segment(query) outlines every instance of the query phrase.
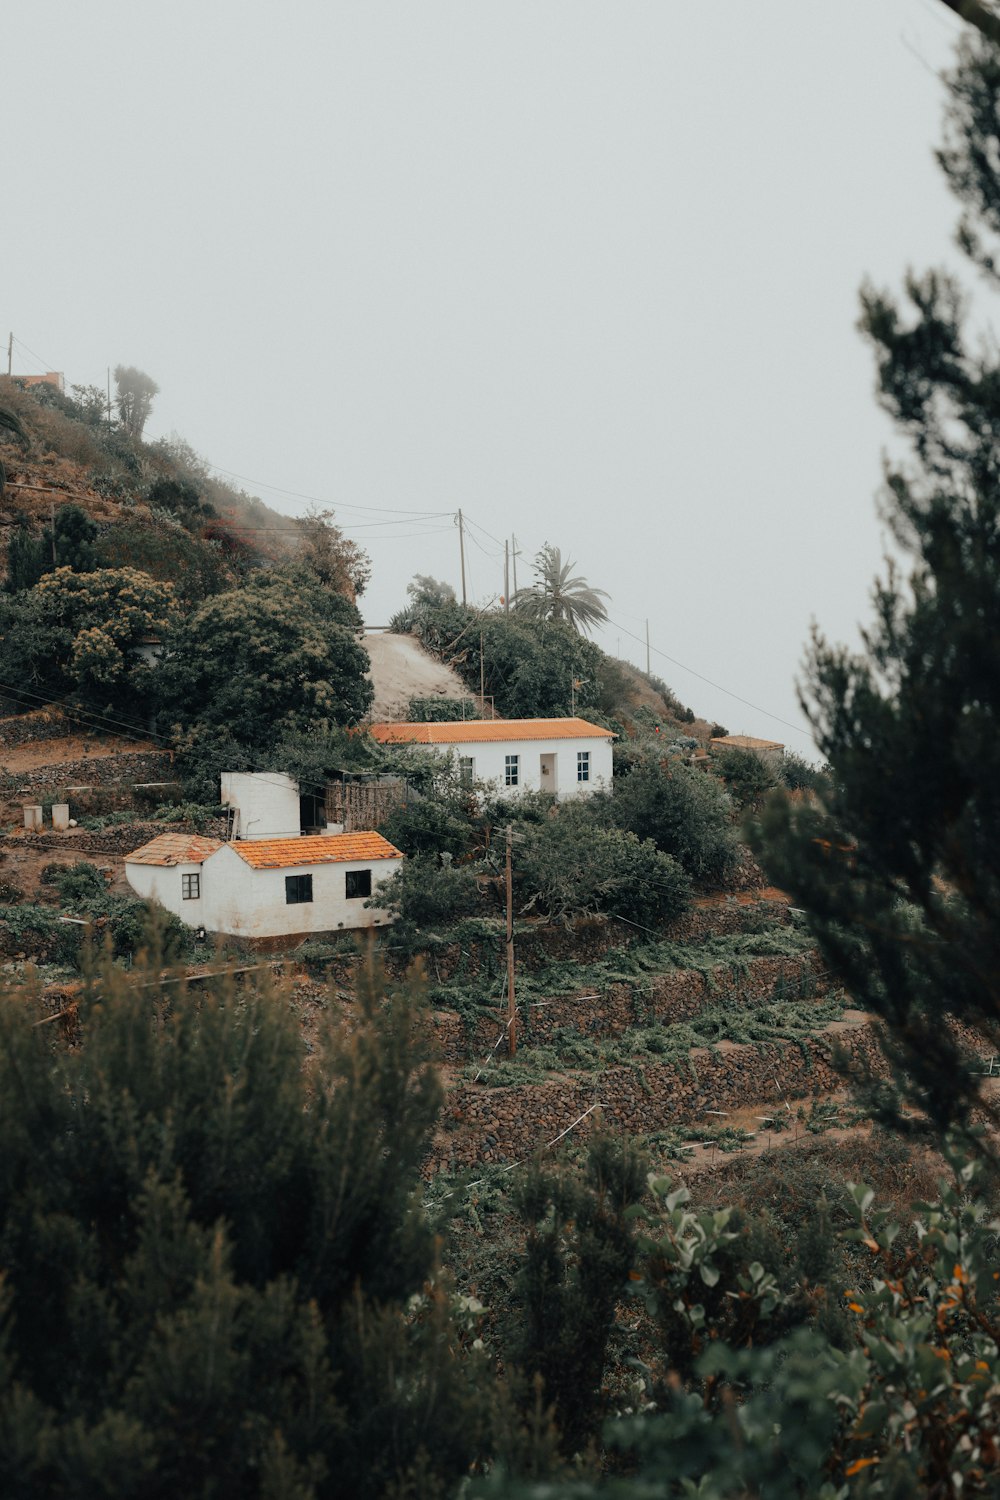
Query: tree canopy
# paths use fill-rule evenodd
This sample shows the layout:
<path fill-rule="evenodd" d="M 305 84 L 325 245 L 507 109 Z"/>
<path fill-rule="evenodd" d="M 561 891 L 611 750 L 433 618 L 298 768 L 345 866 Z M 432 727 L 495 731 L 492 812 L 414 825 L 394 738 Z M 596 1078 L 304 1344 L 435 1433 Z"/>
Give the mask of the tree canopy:
<path fill-rule="evenodd" d="M 373 689 L 367 677 L 368 657 L 356 636 L 357 612 L 347 600 L 298 575 L 256 572 L 238 588 L 208 598 L 170 634 L 156 679 L 161 728 L 197 728 L 225 734 L 249 750 L 268 750 L 283 736 L 298 731 L 321 732 L 324 726 L 349 725 L 361 719 L 372 701 Z"/>

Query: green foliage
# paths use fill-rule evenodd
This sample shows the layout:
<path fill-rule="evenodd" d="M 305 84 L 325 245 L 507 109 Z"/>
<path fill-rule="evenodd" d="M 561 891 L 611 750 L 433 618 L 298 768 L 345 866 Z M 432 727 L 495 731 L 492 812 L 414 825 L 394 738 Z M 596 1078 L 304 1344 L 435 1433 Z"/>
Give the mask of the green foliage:
<path fill-rule="evenodd" d="M 418 697 L 408 700 L 407 719 L 411 722 L 462 722 L 479 718 L 478 705 L 471 699 L 452 699 L 436 696 L 432 697 Z"/>
<path fill-rule="evenodd" d="M 416 943 L 423 932 L 446 929 L 457 921 L 476 912 L 481 904 L 477 879 L 471 870 L 451 863 L 441 864 L 433 854 L 423 853 L 407 859 L 393 876 L 383 884 L 365 905 L 392 910 L 398 919 L 393 935 L 394 941 Z"/>
<path fill-rule="evenodd" d="M 196 530 L 205 520 L 216 516 L 215 507 L 203 500 L 197 487 L 188 480 L 175 477 L 160 476 L 151 486 L 147 494 L 147 500 L 151 508 L 168 512 L 189 530 Z"/>
<path fill-rule="evenodd" d="M 761 833 L 762 856 L 769 873 L 803 908 L 830 965 L 862 1007 L 880 1017 L 899 1090 L 939 1127 L 967 1117 L 980 1093 L 981 1056 L 995 1053 L 1000 1022 L 1000 937 L 995 916 L 1000 898 L 1000 739 L 1000 473 L 997 418 L 1000 361 L 995 350 L 967 333 L 959 286 L 939 272 L 907 279 L 908 316 L 889 295 L 865 289 L 862 324 L 875 349 L 881 399 L 911 447 L 909 462 L 889 466 L 883 509 L 910 576 L 892 563 L 874 591 L 875 616 L 860 656 L 815 636 L 809 658 L 805 697 L 818 748 L 830 764 L 831 784 L 818 805 L 773 808 Z M 994 147 L 1000 76 L 995 49 L 969 42 L 950 78 L 950 139 L 942 160 L 953 186 L 990 236 L 997 230 L 996 197 L 1000 176 Z M 975 261 L 990 269 L 985 242 L 967 219 L 962 234 Z"/>
<path fill-rule="evenodd" d="M 76 572 L 65 566 L 44 576 L 35 587 L 0 602 L 0 680 L 23 683 L 35 692 L 66 699 L 75 706 L 132 717 L 150 689 L 150 669 L 135 655 L 136 646 L 171 620 L 174 608 L 172 587 L 130 568 Z"/>
<path fill-rule="evenodd" d="M 374 691 L 366 676 L 368 657 L 343 618 L 353 608 L 338 596 L 294 577 L 256 574 L 241 587 L 205 601 L 166 641 L 167 649 L 156 678 L 160 725 L 196 731 L 195 741 L 229 737 L 250 752 L 267 752 L 289 733 L 326 730 L 358 721 L 369 706 Z"/>
<path fill-rule="evenodd" d="M 828 790 L 829 778 L 825 769 L 815 765 L 796 753 L 786 750 L 783 755 L 780 770 L 781 783 L 790 791 L 808 791 L 822 793 Z"/>
<path fill-rule="evenodd" d="M 122 430 L 127 437 L 134 440 L 140 440 L 147 420 L 151 412 L 153 400 L 159 392 L 158 384 L 144 372 L 133 366 L 117 365 L 114 371 L 119 422 Z"/>
<path fill-rule="evenodd" d="M 563 803 L 556 816 L 539 823 L 522 825 L 518 835 L 515 860 L 517 897 L 522 909 L 537 909 L 560 921 L 592 912 L 606 912 L 649 927 L 679 915 L 690 903 L 690 881 L 678 863 L 654 844 L 620 828 L 603 826 L 588 803 Z"/>
<path fill-rule="evenodd" d="M 652 839 L 657 847 L 674 858 L 695 881 L 710 885 L 723 879 L 736 858 L 736 841 L 731 819 L 731 804 L 716 780 L 675 760 L 662 762 L 655 746 L 626 751 L 617 761 L 613 794 L 608 803 L 609 818 L 641 839 Z"/>
<path fill-rule="evenodd" d="M 478 841 L 472 825 L 473 814 L 469 809 L 468 797 L 456 789 L 442 788 L 439 796 L 410 798 L 394 807 L 380 824 L 378 831 L 407 856 L 423 855 L 436 856 L 446 853 L 459 857 L 470 854 Z"/>
<path fill-rule="evenodd" d="M 98 532 L 97 526 L 81 507 L 71 504 L 60 506 L 55 515 L 54 528 L 44 530 L 42 537 L 42 553 L 45 563 L 45 571 L 54 571 L 56 567 L 67 567 L 79 572 L 92 572 L 98 565 L 94 542 Z"/>
<path fill-rule="evenodd" d="M 17 521 L 8 546 L 6 591 L 14 593 L 33 588 L 40 579 L 45 569 L 45 552 L 41 538 L 35 536 L 31 531 L 26 518 L 22 515 Z"/>
<path fill-rule="evenodd" d="M 476 1453 L 483 1416 L 475 1353 L 465 1354 L 447 1295 L 432 1283 L 433 1240 L 412 1196 L 440 1100 L 414 995 L 365 981 L 354 1034 L 324 1033 L 313 1084 L 302 1069 L 302 1047 L 283 997 L 235 991 L 227 980 L 196 996 L 173 984 L 158 992 L 156 963 L 142 992 L 130 989 L 110 969 L 88 978 L 80 1005 L 78 1045 L 53 1048 L 20 998 L 0 1003 L 0 1251 L 7 1313 L 0 1369 L 0 1488 L 11 1494 L 85 1494 L 318 1496 L 330 1487 L 362 1498 L 405 1494 L 408 1476 L 428 1471 L 422 1494 L 445 1494 Z"/>
<path fill-rule="evenodd" d="M 205 598 L 232 585 L 233 579 L 219 548 L 190 534 L 183 526 L 152 516 L 148 521 L 122 520 L 100 535 L 95 545 L 99 566 L 111 568 L 130 566 L 141 570 L 162 582 L 173 582 L 177 599 L 187 604 L 198 604 Z"/>
<path fill-rule="evenodd" d="M 546 543 L 536 555 L 534 566 L 535 582 L 531 589 L 519 591 L 515 601 L 517 611 L 529 620 L 559 622 L 578 632 L 588 633 L 607 620 L 607 609 L 603 601 L 609 597 L 604 591 L 590 587 L 582 576 L 572 576 L 573 561 L 563 562 L 560 548 Z"/>
<path fill-rule="evenodd" d="M 367 553 L 356 543 L 348 538 L 334 523 L 332 510 L 318 510 L 314 508 L 298 523 L 302 538 L 301 561 L 308 574 L 322 585 L 353 602 L 363 593 L 371 577 L 371 562 Z"/>
<path fill-rule="evenodd" d="M 526 1227 L 523 1263 L 515 1287 L 515 1321 L 508 1339 L 507 1358 L 516 1368 L 522 1406 L 529 1409 L 537 1380 L 545 1403 L 552 1406 L 561 1447 L 567 1456 L 581 1451 L 595 1438 L 603 1411 L 602 1378 L 609 1335 L 634 1254 L 629 1216 L 644 1190 L 645 1163 L 630 1142 L 600 1135 L 589 1143 L 584 1169 L 578 1173 L 532 1165 L 514 1187 L 514 1201 Z"/>
<path fill-rule="evenodd" d="M 742 810 L 758 810 L 767 794 L 778 785 L 778 774 L 771 765 L 755 752 L 732 748 L 713 754 L 713 768 L 723 781 L 736 807 Z"/>
<path fill-rule="evenodd" d="M 229 809 L 215 802 L 203 803 L 188 801 L 187 802 L 164 804 L 156 808 L 153 815 L 156 820 L 171 823 L 188 823 L 198 835 L 206 833 L 214 820 L 227 815 Z"/>

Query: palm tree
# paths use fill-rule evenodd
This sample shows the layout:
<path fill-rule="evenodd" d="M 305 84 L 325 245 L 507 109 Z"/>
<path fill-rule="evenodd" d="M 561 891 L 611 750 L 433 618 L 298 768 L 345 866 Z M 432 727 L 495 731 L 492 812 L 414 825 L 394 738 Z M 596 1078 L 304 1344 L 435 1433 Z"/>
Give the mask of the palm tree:
<path fill-rule="evenodd" d="M 589 634 L 594 627 L 604 623 L 608 618 L 606 606 L 602 601 L 611 597 L 604 591 L 590 587 L 582 576 L 573 576 L 571 571 L 575 565 L 571 560 L 562 561 L 561 549 L 546 543 L 536 555 L 534 566 L 536 580 L 532 588 L 518 591 L 515 602 L 517 610 L 530 619 L 556 621 L 566 623 L 579 633 Z"/>

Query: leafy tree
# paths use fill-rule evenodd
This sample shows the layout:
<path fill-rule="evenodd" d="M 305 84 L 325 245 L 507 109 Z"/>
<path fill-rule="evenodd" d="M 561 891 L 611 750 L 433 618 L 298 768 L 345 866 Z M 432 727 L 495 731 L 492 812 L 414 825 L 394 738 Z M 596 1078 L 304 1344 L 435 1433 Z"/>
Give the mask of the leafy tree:
<path fill-rule="evenodd" d="M 174 612 L 173 588 L 131 568 L 101 569 L 81 574 L 63 566 L 44 576 L 35 587 L 5 599 L 0 610 L 0 675 L 5 684 L 27 686 L 45 695 L 67 699 L 72 705 L 137 719 L 136 703 L 148 699 L 150 670 L 136 654 L 136 647 L 145 639 L 168 627 Z"/>
<path fill-rule="evenodd" d="M 649 927 L 685 911 L 690 899 L 690 881 L 678 862 L 648 839 L 644 841 L 622 828 L 602 826 L 590 805 L 569 802 L 560 806 L 557 816 L 519 827 L 515 863 L 518 900 L 559 920 L 597 912 L 611 914 Z"/>
<path fill-rule="evenodd" d="M 731 818 L 731 802 L 717 781 L 700 771 L 683 765 L 680 761 L 663 759 L 656 746 L 627 750 L 618 756 L 613 794 L 608 803 L 608 818 L 643 840 L 651 839 L 659 849 L 673 857 L 693 880 L 709 885 L 723 880 L 736 859 L 736 841 Z"/>
<path fill-rule="evenodd" d="M 167 511 L 176 517 L 188 530 L 197 530 L 207 520 L 215 518 L 217 514 L 215 507 L 203 499 L 196 486 L 189 481 L 180 478 L 161 476 L 150 488 L 147 498 L 151 507 Z"/>
<path fill-rule="evenodd" d="M 516 602 L 516 608 L 529 619 L 562 622 L 578 632 L 587 633 L 607 620 L 607 609 L 602 601 L 609 597 L 604 591 L 590 587 L 582 576 L 572 574 L 574 563 L 568 559 L 564 564 L 560 548 L 547 544 L 536 555 L 534 567 L 535 582 L 531 589 L 519 591 Z"/>
<path fill-rule="evenodd" d="M 295 731 L 324 732 L 328 727 L 356 723 L 369 707 L 374 692 L 367 676 L 368 658 L 347 621 L 357 618 L 352 606 L 339 596 L 291 575 L 255 574 L 241 587 L 208 599 L 171 634 L 156 679 L 161 724 L 228 735 L 245 748 L 266 753 L 284 736 Z"/>
<path fill-rule="evenodd" d="M 778 775 L 774 768 L 759 755 L 754 752 L 731 747 L 715 754 L 713 758 L 713 767 L 724 782 L 737 808 L 759 810 L 767 794 L 778 785 Z"/>
<path fill-rule="evenodd" d="M 80 1002 L 77 1046 L 54 1045 L 21 994 L 0 1001 L 0 1266 L 3 1270 L 4 1335 L 0 1353 L 0 1490 L 11 1496 L 117 1495 L 217 1497 L 442 1496 L 450 1492 L 477 1452 L 485 1414 L 479 1363 L 451 1316 L 447 1290 L 434 1278 L 434 1237 L 413 1198 L 441 1098 L 417 998 L 407 986 L 387 992 L 376 974 L 365 972 L 353 1032 L 326 1031 L 318 1041 L 317 1066 L 307 1074 L 295 1020 L 283 996 L 235 990 L 225 978 L 195 996 L 175 982 L 159 989 L 159 954 L 152 954 L 138 991 L 108 964 L 87 976 Z"/>
<path fill-rule="evenodd" d="M 394 941 L 406 943 L 429 931 L 440 931 L 461 918 L 475 913 L 481 904 L 476 876 L 467 868 L 450 863 L 442 865 L 436 856 L 424 853 L 407 859 L 399 869 L 366 904 L 370 906 L 391 909 L 398 920 L 393 932 Z"/>
<path fill-rule="evenodd" d="M 154 398 L 159 392 L 159 387 L 153 379 L 136 367 L 119 365 L 114 370 L 119 418 L 122 430 L 131 440 L 140 440 L 147 420 L 151 412 Z"/>
<path fill-rule="evenodd" d="M 333 522 L 334 511 L 312 509 L 299 523 L 302 539 L 302 561 L 307 570 L 325 586 L 343 595 L 353 603 L 364 591 L 371 578 L 371 561 L 364 549 L 347 537 Z"/>
<path fill-rule="evenodd" d="M 906 283 L 914 314 L 907 320 L 889 295 L 865 290 L 863 326 L 875 347 L 882 401 L 911 443 L 910 462 L 889 467 L 884 505 L 898 547 L 910 563 L 909 579 L 893 563 L 874 591 L 875 615 L 860 656 L 815 637 L 803 696 L 819 749 L 830 764 L 832 786 L 817 806 L 776 808 L 766 821 L 763 857 L 774 879 L 810 912 L 810 925 L 830 965 L 860 1006 L 875 1015 L 901 1090 L 939 1126 L 967 1114 L 980 1093 L 981 1055 L 1000 1052 L 1000 936 L 995 919 L 1000 892 L 1000 635 L 1000 362 L 993 348 L 973 343 L 963 328 L 961 298 L 952 279 L 934 272 Z M 949 140 L 940 160 L 972 218 L 962 221 L 961 243 L 996 283 L 985 235 L 1000 234 L 1000 171 L 996 150 L 1000 81 L 1000 54 L 983 41 L 966 41 L 949 80 Z"/>
<path fill-rule="evenodd" d="M 193 535 L 181 525 L 162 519 L 150 518 L 144 522 L 137 520 L 120 521 L 101 534 L 94 545 L 98 566 L 111 568 L 131 566 L 162 582 L 172 582 L 178 601 L 187 604 L 198 604 L 209 595 L 221 592 L 232 585 L 234 577 L 218 547 Z"/>

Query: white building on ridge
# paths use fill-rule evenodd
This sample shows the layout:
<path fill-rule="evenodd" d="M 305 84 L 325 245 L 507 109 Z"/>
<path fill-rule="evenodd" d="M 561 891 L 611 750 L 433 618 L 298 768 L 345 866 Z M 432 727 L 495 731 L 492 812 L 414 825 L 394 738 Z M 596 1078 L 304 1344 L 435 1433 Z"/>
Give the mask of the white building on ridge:
<path fill-rule="evenodd" d="M 454 756 L 458 771 L 464 780 L 490 782 L 496 791 L 513 795 L 523 791 L 549 792 L 561 799 L 589 795 L 612 787 L 612 732 L 579 718 L 553 718 L 371 724 L 368 731 L 382 744 L 414 744 Z"/>

